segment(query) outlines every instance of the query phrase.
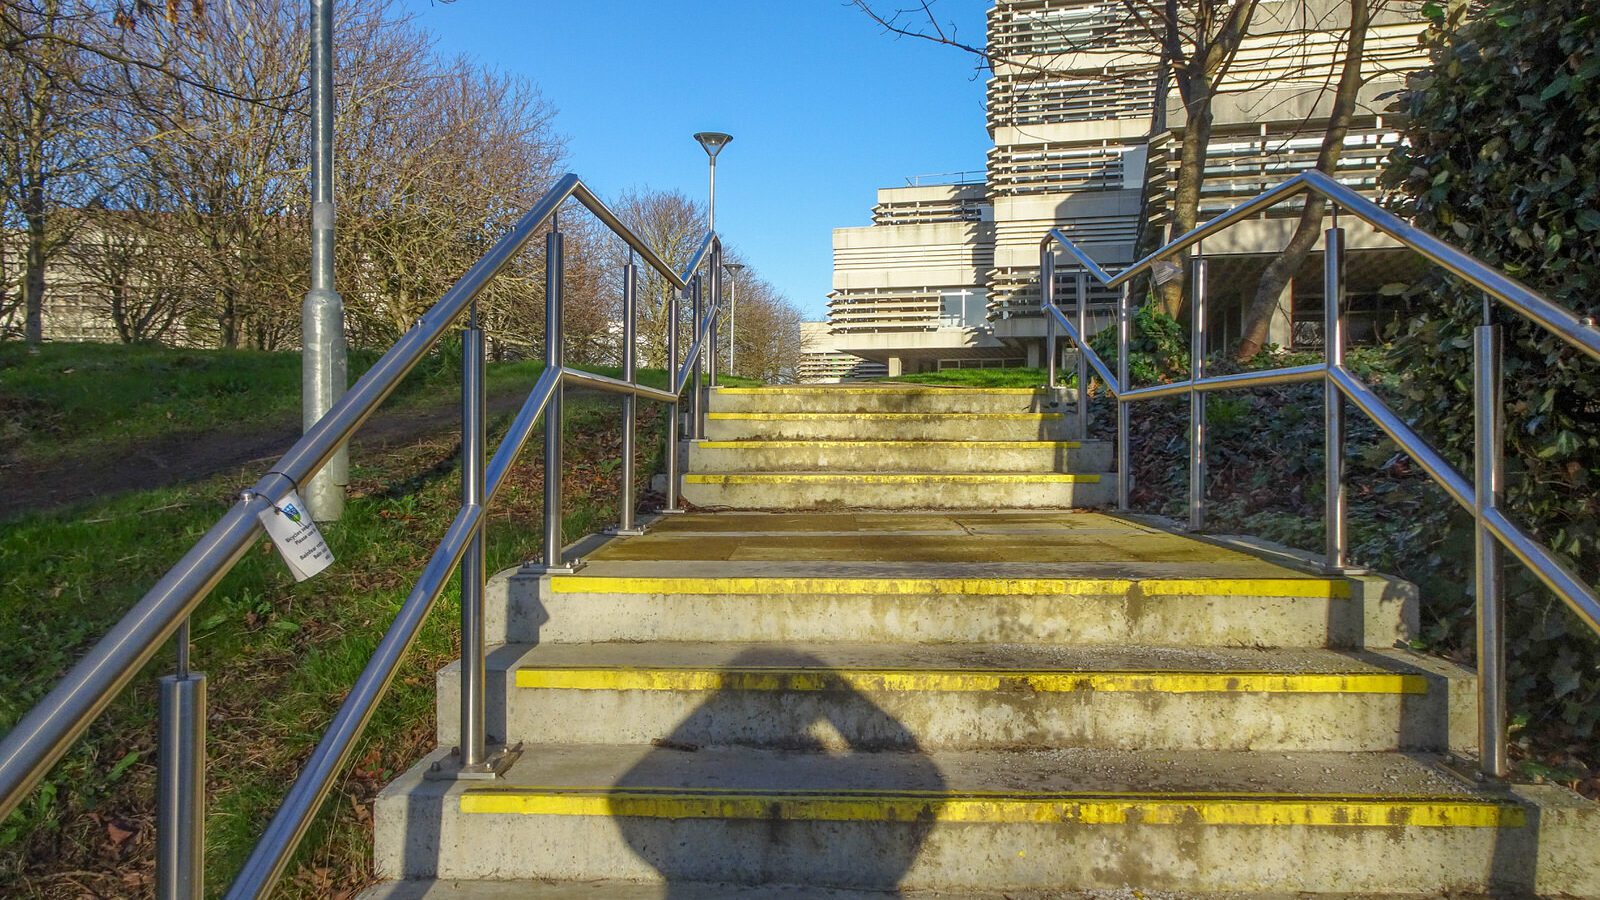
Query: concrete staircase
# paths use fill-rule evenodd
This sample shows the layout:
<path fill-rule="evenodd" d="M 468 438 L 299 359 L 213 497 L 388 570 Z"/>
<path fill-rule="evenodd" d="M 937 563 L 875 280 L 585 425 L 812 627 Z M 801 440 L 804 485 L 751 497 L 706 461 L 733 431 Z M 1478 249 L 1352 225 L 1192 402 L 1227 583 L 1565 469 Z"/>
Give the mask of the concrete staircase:
<path fill-rule="evenodd" d="M 721 388 L 710 393 L 705 440 L 690 442 L 681 496 L 699 508 L 795 510 L 841 508 L 904 509 L 1061 508 L 1103 505 L 1115 499 L 1110 446 L 1104 441 L 1074 441 L 1077 430 L 1067 393 L 1030 389 L 982 389 L 888 384 L 757 388 Z"/>
<path fill-rule="evenodd" d="M 1593 805 L 1555 785 L 1483 786 L 1451 774 L 1442 756 L 1475 740 L 1472 672 L 1404 649 L 1417 624 L 1412 586 L 1379 576 L 1326 577 L 1299 556 L 1243 540 L 1200 540 L 1152 523 L 1079 510 L 890 510 L 886 511 L 699 512 L 656 519 L 645 536 L 589 539 L 576 548 L 588 563 L 572 576 L 504 571 L 491 582 L 489 733 L 523 744 L 523 756 L 498 782 L 437 782 L 426 775 L 456 741 L 458 683 L 454 665 L 439 673 L 439 749 L 383 791 L 376 808 L 377 898 L 857 898 L 895 892 L 924 897 L 1230 896 L 1294 893 L 1438 895 L 1465 890 L 1600 896 L 1600 819 Z M 718 392 L 715 415 L 797 415 L 805 405 L 836 423 L 814 441 L 786 428 L 805 419 L 712 419 L 730 429 L 692 447 L 694 473 L 869 473 L 999 475 L 1105 466 L 1103 446 L 1008 446 L 1060 441 L 1062 432 L 993 435 L 1004 447 L 972 449 L 905 419 L 856 435 L 845 423 L 871 413 L 936 418 L 973 399 L 949 391 Z M 813 483 L 788 501 L 809 509 L 836 495 Z"/>

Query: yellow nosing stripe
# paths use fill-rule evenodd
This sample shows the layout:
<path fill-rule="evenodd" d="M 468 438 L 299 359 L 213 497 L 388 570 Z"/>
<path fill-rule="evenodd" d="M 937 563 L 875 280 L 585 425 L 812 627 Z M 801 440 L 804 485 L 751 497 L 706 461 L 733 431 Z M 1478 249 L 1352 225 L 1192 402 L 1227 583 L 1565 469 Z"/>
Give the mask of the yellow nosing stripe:
<path fill-rule="evenodd" d="M 884 419 L 973 418 L 989 421 L 998 420 L 1038 421 L 1063 419 L 1064 413 L 1009 412 L 1003 413 L 897 412 L 844 412 L 822 413 L 810 412 L 774 413 L 746 412 L 711 412 L 706 414 L 709 419 L 719 420 L 772 421 L 827 421 L 844 418 L 855 419 Z"/>
<path fill-rule="evenodd" d="M 549 668 L 518 668 L 514 679 L 518 688 L 630 691 L 738 691 L 999 692 L 1062 693 L 1071 692 L 1396 694 L 1427 694 L 1428 680 L 1421 675 L 1378 672 L 1367 673 L 1173 672 L 1142 671 L 1100 672 L 995 670 L 871 670 L 780 668 L 700 669 L 608 667 Z"/>
<path fill-rule="evenodd" d="M 905 393 L 928 393 L 985 395 L 1030 396 L 1041 395 L 1044 389 L 1026 388 L 978 388 L 950 385 L 937 385 L 897 384 L 893 385 L 837 387 L 718 387 L 716 392 L 724 394 L 755 395 L 787 395 Z"/>
<path fill-rule="evenodd" d="M 1349 598 L 1351 585 L 1344 580 L 1309 578 L 1299 579 L 1246 578 L 1238 579 L 979 579 L 688 577 L 564 576 L 551 576 L 550 587 L 553 593 L 611 593 L 671 595 L 871 595 L 1076 596 L 1124 595 L 1136 590 L 1143 596 L 1259 596 L 1328 599 Z"/>
<path fill-rule="evenodd" d="M 737 792 L 663 791 L 640 789 L 511 788 L 507 789 L 469 789 L 460 794 L 460 812 L 521 815 L 816 821 L 1081 824 L 1391 827 L 1522 827 L 1527 820 L 1520 806 L 1465 798 L 1327 798 L 1265 795 L 1213 796 L 966 794 L 913 793 Z"/>
<path fill-rule="evenodd" d="M 940 473 L 733 473 L 729 474 L 687 474 L 681 477 L 686 484 L 912 484 L 923 483 L 946 484 L 1095 484 L 1100 482 L 1099 474 L 1076 474 Z"/>
<path fill-rule="evenodd" d="M 827 448 L 895 448 L 899 447 L 966 448 L 985 450 L 1024 449 L 1056 450 L 1061 449 L 1080 449 L 1083 445 L 1077 441 L 972 441 L 950 440 L 702 440 L 694 443 L 702 449 L 782 449 L 806 447 Z"/>

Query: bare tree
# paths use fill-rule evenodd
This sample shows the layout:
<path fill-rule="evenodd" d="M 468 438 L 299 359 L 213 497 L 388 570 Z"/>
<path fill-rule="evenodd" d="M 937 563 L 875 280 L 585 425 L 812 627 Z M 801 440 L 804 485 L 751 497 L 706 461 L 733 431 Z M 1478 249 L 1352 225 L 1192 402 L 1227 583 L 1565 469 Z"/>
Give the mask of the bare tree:
<path fill-rule="evenodd" d="M 56 213 L 81 205 L 96 195 L 105 149 L 99 86 L 94 83 L 100 74 L 89 58 L 70 43 L 81 38 L 86 21 L 66 8 L 65 0 L 38 0 L 0 17 L 0 43 L 14 43 L 20 34 L 60 35 L 64 40 L 45 42 L 37 53 L 0 55 L 0 82 L 9 86 L 0 96 L 0 188 L 3 205 L 0 229 L 22 235 L 21 306 L 24 312 L 24 336 L 31 344 L 42 341 L 47 263 L 71 235 L 70 220 Z"/>
<path fill-rule="evenodd" d="M 1260 352 L 1266 343 L 1272 319 L 1280 301 L 1280 295 L 1320 237 L 1327 202 L 1319 195 L 1309 195 L 1294 232 L 1284 250 L 1270 262 L 1259 279 L 1253 299 L 1245 314 L 1241 339 L 1233 352 L 1236 359 L 1247 360 Z M 1360 90 L 1365 82 L 1364 72 L 1365 46 L 1374 6 L 1372 0 L 1349 0 L 1349 22 L 1339 79 L 1315 168 L 1333 175 L 1342 152 L 1344 140 L 1349 131 Z"/>
<path fill-rule="evenodd" d="M 114 326 L 123 343 L 153 342 L 167 337 L 179 320 L 194 308 L 192 254 L 180 235 L 163 226 L 164 213 L 146 208 L 126 210 L 87 210 L 74 238 L 61 250 L 62 262 L 73 269 Z"/>
<path fill-rule="evenodd" d="M 658 191 L 645 188 L 634 188 L 621 195 L 613 205 L 618 215 L 675 271 L 683 271 L 707 231 L 705 207 L 678 191 Z M 641 364 L 657 367 L 666 365 L 666 344 L 669 316 L 676 290 L 666 281 L 642 271 L 642 284 L 638 305 Z"/>
<path fill-rule="evenodd" d="M 1038 77 L 1065 74 L 1059 59 L 1113 45 L 1128 48 L 1122 65 L 1108 66 L 1100 60 L 1093 71 L 1071 73 L 1089 82 L 1128 77 L 1144 78 L 1153 67 L 1174 86 L 1186 116 L 1172 214 L 1174 230 L 1185 231 L 1196 225 L 1213 120 L 1213 102 L 1224 89 L 1230 69 L 1249 33 L 1258 0 L 1120 0 L 1121 20 L 1105 34 L 1080 41 L 1065 32 L 1046 44 L 1054 49 L 1041 60 L 1030 55 L 998 56 L 955 39 L 953 28 L 939 23 L 928 0 L 916 8 L 885 11 L 869 0 L 852 0 L 853 4 L 881 26 L 896 34 L 927 40 L 975 53 L 991 66 L 1010 66 Z M 1162 286 L 1162 306 L 1170 315 L 1181 315 L 1185 303 L 1181 273 Z M 1157 116 L 1164 100 L 1157 92 Z"/>

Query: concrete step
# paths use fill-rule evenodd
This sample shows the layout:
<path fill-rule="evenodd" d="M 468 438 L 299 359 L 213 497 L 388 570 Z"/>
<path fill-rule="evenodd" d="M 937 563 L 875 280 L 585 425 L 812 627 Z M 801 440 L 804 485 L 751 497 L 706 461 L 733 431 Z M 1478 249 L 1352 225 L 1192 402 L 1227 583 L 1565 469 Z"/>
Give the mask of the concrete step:
<path fill-rule="evenodd" d="M 711 393 L 708 409 L 713 412 L 829 412 L 970 413 L 1036 412 L 1060 411 L 1075 402 L 1076 392 L 1065 389 L 1047 391 L 1042 388 L 976 388 L 896 384 L 875 385 L 836 385 L 718 388 Z"/>
<path fill-rule="evenodd" d="M 1075 415 L 1061 412 L 991 412 L 975 413 L 907 412 L 711 412 L 707 414 L 705 438 L 716 441 L 763 439 L 888 440 L 976 440 L 991 441 L 1068 440 L 1078 438 L 1074 426 Z"/>
<path fill-rule="evenodd" d="M 1143 890 L 1415 892 L 1500 890 L 1594 896 L 1600 891 L 1596 806 L 1554 785 L 1519 786 L 1494 794 L 1446 776 L 1423 759 L 1403 754 L 1156 752 L 1073 750 L 790 753 L 737 748 L 688 751 L 662 746 L 528 745 L 504 778 L 491 784 L 425 780 L 423 776 L 444 754 L 431 755 L 383 791 L 376 803 L 376 870 L 385 878 L 616 880 L 667 883 L 805 884 L 816 888 L 974 890 L 1115 889 L 1134 882 Z"/>
<path fill-rule="evenodd" d="M 716 441 L 689 441 L 686 473 L 807 472 L 846 471 L 860 472 L 1021 473 L 1105 472 L 1114 468 L 1112 443 L 1105 441 L 880 441 L 778 440 Z"/>
<path fill-rule="evenodd" d="M 620 641 L 878 641 L 894 643 L 1017 643 L 1215 647 L 1393 647 L 1416 634 L 1417 598 L 1413 585 L 1377 575 L 1328 577 L 1298 566 L 1293 558 L 1274 560 L 1111 516 L 1087 512 L 844 512 L 823 514 L 697 513 L 657 519 L 648 534 L 573 549 L 588 562 L 576 575 L 551 577 L 509 570 L 492 578 L 487 607 L 490 641 L 496 643 L 578 643 Z"/>
<path fill-rule="evenodd" d="M 1056 889 L 988 891 L 968 890 L 953 892 L 930 890 L 854 890 L 783 884 L 748 885 L 681 881 L 648 883 L 608 880 L 558 881 L 541 879 L 499 880 L 416 879 L 384 882 L 365 889 L 358 900 L 671 900 L 688 897 L 697 900 L 904 900 L 1305 900 L 1305 893 L 1261 892 L 1176 892 L 1141 889 L 1128 884 L 1115 889 L 1070 891 Z M 1316 896 L 1337 900 L 1420 900 L 1416 894 L 1340 893 Z M 1490 895 L 1454 893 L 1449 900 L 1494 900 Z"/>
<path fill-rule="evenodd" d="M 1476 740 L 1474 680 L 1470 671 L 1405 651 L 1253 650 L 1064 647 L 1043 645 L 741 644 L 685 643 L 510 646 L 491 652 L 490 732 L 511 742 L 539 739 L 557 722 L 563 742 L 606 744 L 670 740 L 677 745 L 849 750 L 967 749 L 1064 746 L 1132 750 L 1458 750 L 1465 753 Z M 457 742 L 459 670 L 453 663 L 439 675 L 439 743 L 447 747 Z"/>
<path fill-rule="evenodd" d="M 957 473 L 777 472 L 701 473 L 682 475 L 680 494 L 685 502 L 697 507 L 712 509 L 789 510 L 834 509 L 1064 509 L 1111 505 L 1115 499 L 1115 475 L 1094 473 Z"/>

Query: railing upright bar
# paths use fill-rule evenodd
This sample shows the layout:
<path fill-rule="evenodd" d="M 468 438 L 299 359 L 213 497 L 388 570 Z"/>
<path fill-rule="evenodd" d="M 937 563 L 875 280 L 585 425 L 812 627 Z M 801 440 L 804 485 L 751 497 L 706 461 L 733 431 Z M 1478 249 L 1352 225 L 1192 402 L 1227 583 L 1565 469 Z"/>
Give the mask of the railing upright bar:
<path fill-rule="evenodd" d="M 691 385 L 692 383 L 690 436 L 692 440 L 704 439 L 705 417 L 702 372 L 704 368 L 705 346 L 701 338 L 704 317 L 703 292 L 704 278 L 698 274 L 693 277 L 691 290 L 692 336 L 694 334 Z"/>
<path fill-rule="evenodd" d="M 1076 434 L 1080 441 L 1087 440 L 1089 408 L 1088 403 L 1088 375 L 1089 369 L 1086 346 L 1078 346 L 1076 356 Z M 1075 283 L 1076 297 L 1076 318 L 1075 322 L 1078 338 L 1085 343 L 1088 339 L 1087 322 L 1088 273 L 1080 267 L 1076 273 Z"/>
<path fill-rule="evenodd" d="M 1132 467 L 1130 437 L 1130 403 L 1119 394 L 1115 397 L 1117 416 L 1117 433 L 1116 444 L 1118 480 L 1117 487 L 1117 506 L 1120 511 L 1126 512 L 1131 510 Z M 1124 283 L 1119 292 L 1117 332 L 1117 373 L 1120 392 L 1130 389 L 1130 364 L 1129 357 L 1131 341 L 1131 287 Z"/>
<path fill-rule="evenodd" d="M 1189 529 L 1196 530 L 1203 528 L 1205 523 L 1206 457 L 1206 393 L 1191 387 L 1189 394 L 1190 404 L 1189 447 Z M 1191 291 L 1191 385 L 1197 384 L 1204 376 L 1206 304 L 1208 261 L 1197 251 L 1194 258 Z"/>
<path fill-rule="evenodd" d="M 616 530 L 619 534 L 639 533 L 635 523 L 635 437 L 636 397 L 628 393 L 621 398 L 622 437 L 621 446 L 621 482 L 619 498 L 619 523 Z M 637 268 L 631 261 L 623 269 L 622 311 L 623 331 L 622 362 L 622 380 L 637 385 L 636 352 Z"/>
<path fill-rule="evenodd" d="M 1055 267 L 1054 248 L 1048 243 L 1041 245 L 1040 274 L 1041 300 L 1045 321 L 1046 389 L 1054 391 L 1058 382 L 1058 365 L 1059 353 L 1057 343 L 1057 331 L 1055 317 L 1050 313 L 1055 304 Z"/>
<path fill-rule="evenodd" d="M 1484 324 L 1474 330 L 1474 472 L 1476 633 L 1480 771 L 1493 779 L 1507 774 L 1506 688 L 1502 552 L 1500 542 L 1487 525 L 1487 514 L 1500 506 L 1504 485 L 1503 460 L 1503 393 L 1500 333 L 1498 325 Z"/>
<path fill-rule="evenodd" d="M 666 355 L 668 377 L 671 382 L 669 386 L 676 398 L 668 405 L 665 433 L 664 463 L 666 486 L 663 513 L 681 513 L 678 502 L 679 490 L 679 438 L 681 418 L 681 387 L 677 375 L 679 368 L 677 347 L 681 307 L 680 303 L 685 291 L 669 288 L 667 317 Z"/>
<path fill-rule="evenodd" d="M 718 362 L 720 346 L 719 334 L 720 330 L 720 315 L 723 299 L 722 284 L 721 251 L 719 247 L 713 249 L 710 269 L 707 274 L 708 284 L 708 315 L 710 322 L 710 337 L 707 356 L 707 373 L 708 391 L 714 391 L 718 383 Z M 709 395 L 707 401 L 709 406 Z"/>
<path fill-rule="evenodd" d="M 1324 283 L 1325 305 L 1324 336 L 1326 372 L 1324 380 L 1325 448 L 1325 543 L 1324 566 L 1328 572 L 1342 572 L 1348 564 L 1347 508 L 1344 399 L 1332 377 L 1333 370 L 1344 365 L 1345 338 L 1343 323 L 1345 252 L 1344 229 L 1333 227 L 1326 230 L 1324 242 Z"/>
<path fill-rule="evenodd" d="M 558 386 L 552 396 L 544 416 L 544 513 L 542 562 L 547 571 L 563 567 L 562 464 L 562 444 L 564 387 Z M 564 278 L 563 239 L 559 230 L 553 228 L 546 239 L 546 311 L 545 366 L 559 372 L 564 365 L 562 342 L 562 294 Z"/>
<path fill-rule="evenodd" d="M 156 865 L 155 896 L 159 900 L 199 900 L 203 895 L 206 758 L 206 680 L 204 674 L 189 671 L 190 628 L 186 620 L 175 638 L 178 648 L 178 663 L 174 674 L 160 679 L 158 725 Z"/>
<path fill-rule="evenodd" d="M 481 767 L 487 761 L 486 710 L 486 640 L 484 610 L 487 564 L 482 518 L 463 554 L 460 570 L 461 659 L 460 664 L 460 764 L 462 768 Z M 462 334 L 462 506 L 483 509 L 485 498 L 486 433 L 484 332 L 478 325 L 475 305 L 469 325 Z"/>

